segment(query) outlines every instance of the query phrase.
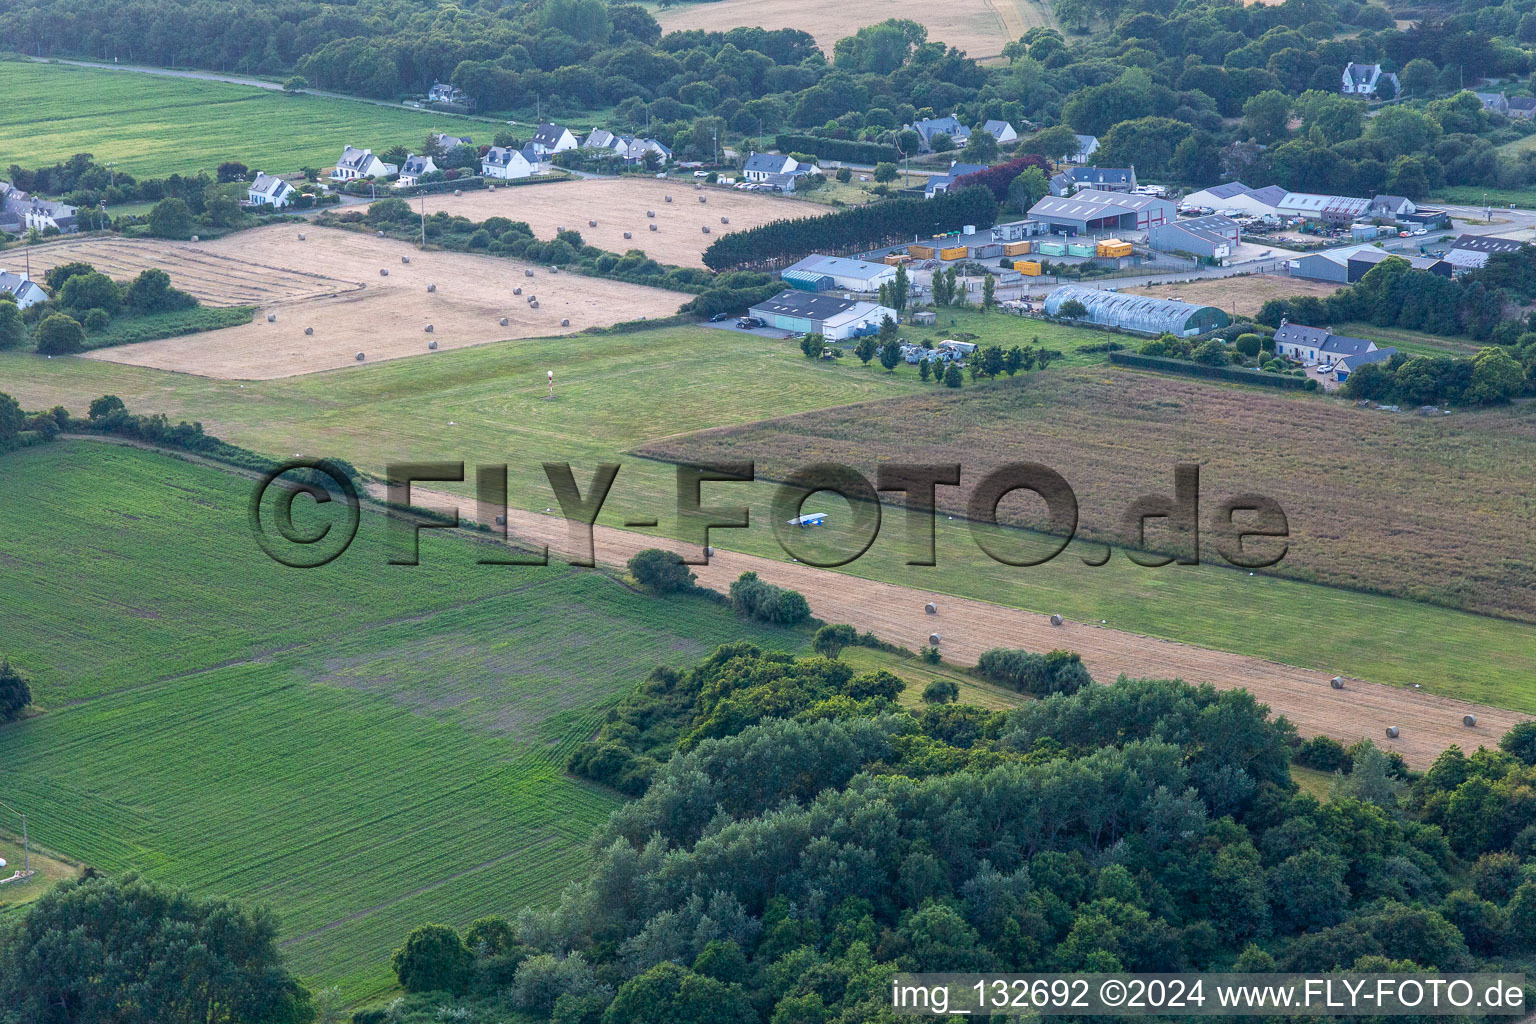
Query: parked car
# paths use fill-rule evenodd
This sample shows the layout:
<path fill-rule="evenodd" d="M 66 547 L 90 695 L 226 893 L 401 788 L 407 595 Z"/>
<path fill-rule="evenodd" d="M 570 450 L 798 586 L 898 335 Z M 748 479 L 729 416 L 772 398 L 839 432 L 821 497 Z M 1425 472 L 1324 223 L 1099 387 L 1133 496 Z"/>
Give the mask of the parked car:
<path fill-rule="evenodd" d="M 742 316 L 737 321 L 737 327 L 741 329 L 754 329 L 767 326 L 761 319 L 749 316 Z"/>
<path fill-rule="evenodd" d="M 1414 229 L 1412 233 L 1416 236 L 1423 236 L 1428 234 L 1428 229 L 1423 227 Z"/>
<path fill-rule="evenodd" d="M 695 178 L 703 178 L 707 177 L 709 172 L 702 170 L 697 170 L 692 173 Z"/>
<path fill-rule="evenodd" d="M 713 315 L 708 322 L 714 323 L 721 322 L 732 319 L 733 315 L 727 312 L 724 312 Z"/>

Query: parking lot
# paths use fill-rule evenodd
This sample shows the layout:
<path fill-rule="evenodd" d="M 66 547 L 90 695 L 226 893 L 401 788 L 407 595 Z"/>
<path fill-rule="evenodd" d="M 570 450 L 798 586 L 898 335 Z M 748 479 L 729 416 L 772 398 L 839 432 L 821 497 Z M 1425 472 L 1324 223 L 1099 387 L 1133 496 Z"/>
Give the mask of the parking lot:
<path fill-rule="evenodd" d="M 736 326 L 736 317 L 717 322 L 704 321 L 701 326 L 710 328 L 726 330 L 736 334 L 749 334 L 776 340 L 783 340 L 799 336 L 794 332 L 771 327 L 744 329 Z"/>

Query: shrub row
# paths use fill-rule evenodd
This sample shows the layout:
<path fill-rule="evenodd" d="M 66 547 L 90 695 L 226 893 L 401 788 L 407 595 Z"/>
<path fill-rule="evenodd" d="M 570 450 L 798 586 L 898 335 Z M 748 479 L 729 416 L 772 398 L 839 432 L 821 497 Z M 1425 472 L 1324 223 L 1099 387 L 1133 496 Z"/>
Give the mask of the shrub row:
<path fill-rule="evenodd" d="M 754 571 L 742 574 L 729 588 L 729 595 L 733 610 L 738 614 L 776 624 L 790 626 L 806 622 L 810 617 L 810 610 L 805 598 L 798 592 L 761 581 Z"/>
<path fill-rule="evenodd" d="M 1014 688 L 1018 691 L 1040 697 L 1056 694 L 1070 694 L 1093 682 L 1077 653 L 1061 650 L 1039 654 L 1020 649 L 992 649 L 982 654 L 974 671 L 987 680 Z"/>
<path fill-rule="evenodd" d="M 1118 351 L 1108 353 L 1112 364 L 1196 377 L 1284 389 L 1317 391 L 1320 386 L 1315 379 L 1294 377 L 1228 366 L 1214 366 L 1198 363 Z"/>
<path fill-rule="evenodd" d="M 849 140 L 836 139 L 804 134 L 786 134 L 777 135 L 776 146 L 781 153 L 795 152 L 812 154 L 822 159 L 869 164 L 884 162 L 896 162 L 902 159 L 900 151 L 893 146 Z"/>

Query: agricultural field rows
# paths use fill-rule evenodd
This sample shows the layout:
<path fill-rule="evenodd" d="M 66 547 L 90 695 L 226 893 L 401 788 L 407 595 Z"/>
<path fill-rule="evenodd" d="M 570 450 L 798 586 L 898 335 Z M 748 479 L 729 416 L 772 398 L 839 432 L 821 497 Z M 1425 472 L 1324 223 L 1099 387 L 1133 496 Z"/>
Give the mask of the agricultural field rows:
<path fill-rule="evenodd" d="M 0 61 L 0 92 L 9 100 L 0 116 L 0 167 L 19 162 L 30 167 L 66 160 L 77 153 L 90 152 L 102 163 L 113 162 L 118 170 L 141 178 L 214 171 L 221 162 L 235 160 L 272 173 L 333 165 L 345 143 L 382 151 L 398 144 L 417 148 L 432 130 L 459 135 L 486 135 L 494 126 L 481 120 L 319 96 L 286 94 L 245 85 L 20 61 Z"/>
<path fill-rule="evenodd" d="M 40 714 L 6 729 L 8 788 L 28 808 L 33 837 L 51 849 L 108 871 L 135 870 L 203 892 L 260 899 L 280 912 L 285 949 L 303 977 L 361 999 L 387 987 L 389 950 L 427 916 L 463 925 L 476 916 L 548 900 L 582 869 L 585 839 L 615 805 L 617 798 L 563 775 L 570 746 L 592 734 L 601 713 L 657 663 L 691 663 L 728 639 L 752 638 L 770 647 L 800 649 L 803 636 L 744 624 L 710 601 L 656 602 L 602 574 L 565 568 L 478 567 L 483 546 L 426 534 L 420 567 L 388 567 L 380 517 L 367 512 L 353 549 L 325 569 L 287 570 L 261 556 L 246 530 L 249 480 L 130 448 L 87 442 L 61 442 L 6 456 L 9 501 L 0 509 L 0 544 L 10 585 L 0 595 L 0 650 L 34 675 Z"/>

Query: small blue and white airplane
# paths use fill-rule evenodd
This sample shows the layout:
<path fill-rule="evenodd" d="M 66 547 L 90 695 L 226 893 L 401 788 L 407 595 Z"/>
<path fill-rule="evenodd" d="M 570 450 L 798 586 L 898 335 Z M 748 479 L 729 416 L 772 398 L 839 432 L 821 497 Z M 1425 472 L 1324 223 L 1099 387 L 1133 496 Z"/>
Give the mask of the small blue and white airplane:
<path fill-rule="evenodd" d="M 786 521 L 790 525 L 797 525 L 803 527 L 824 525 L 826 516 L 825 512 L 798 516 Z"/>

